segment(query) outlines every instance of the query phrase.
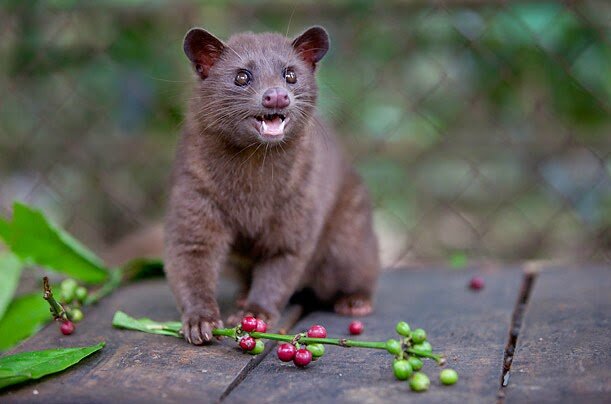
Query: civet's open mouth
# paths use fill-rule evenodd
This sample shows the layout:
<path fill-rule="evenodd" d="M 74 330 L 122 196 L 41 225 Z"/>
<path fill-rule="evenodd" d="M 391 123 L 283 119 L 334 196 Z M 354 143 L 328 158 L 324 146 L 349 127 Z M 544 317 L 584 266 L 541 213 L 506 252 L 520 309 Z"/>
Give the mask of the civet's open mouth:
<path fill-rule="evenodd" d="M 261 135 L 270 136 L 280 136 L 284 134 L 284 129 L 286 124 L 289 120 L 282 114 L 267 114 L 265 115 L 260 115 L 255 117 L 257 123 L 256 127 Z"/>

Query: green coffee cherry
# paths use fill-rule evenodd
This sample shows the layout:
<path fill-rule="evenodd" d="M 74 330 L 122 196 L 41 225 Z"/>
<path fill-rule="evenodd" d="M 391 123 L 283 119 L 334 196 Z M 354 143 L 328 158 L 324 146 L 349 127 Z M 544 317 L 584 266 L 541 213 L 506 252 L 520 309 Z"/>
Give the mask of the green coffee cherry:
<path fill-rule="evenodd" d="M 398 322 L 396 326 L 396 332 L 400 335 L 405 336 L 409 336 L 411 330 L 407 322 L 401 321 L 402 322 Z"/>
<path fill-rule="evenodd" d="M 394 355 L 400 355 L 402 352 L 402 348 L 401 343 L 397 340 L 393 339 L 389 339 L 386 343 L 386 348 L 388 352 Z"/>
<path fill-rule="evenodd" d="M 84 317 L 83 313 L 80 309 L 76 308 L 75 308 L 70 311 L 70 316 L 71 320 L 75 323 L 80 322 Z"/>
<path fill-rule="evenodd" d="M 451 385 L 455 384 L 458 380 L 458 374 L 455 370 L 451 369 L 445 369 L 440 372 L 439 377 L 441 383 L 445 385 Z"/>
<path fill-rule="evenodd" d="M 423 341 L 425 342 L 418 343 L 413 345 L 412 348 L 419 351 L 431 353 L 432 352 L 432 348 L 431 344 L 427 341 Z"/>
<path fill-rule="evenodd" d="M 394 361 L 393 366 L 393 370 L 395 377 L 399 380 L 406 380 L 412 375 L 413 371 L 411 366 L 407 360 L 401 359 L 403 360 L 398 360 Z"/>
<path fill-rule="evenodd" d="M 78 287 L 77 281 L 71 278 L 65 278 L 60 284 L 60 288 L 73 291 Z"/>
<path fill-rule="evenodd" d="M 62 281 L 60 285 L 60 297 L 62 301 L 66 303 L 70 303 L 73 301 L 77 287 L 77 283 L 74 279 L 68 278 Z"/>
<path fill-rule="evenodd" d="M 265 345 L 263 341 L 259 339 L 256 339 L 256 343 L 254 348 L 252 350 L 248 351 L 247 352 L 252 355 L 257 355 L 263 352 L 265 348 Z"/>
<path fill-rule="evenodd" d="M 427 336 L 425 330 L 419 328 L 414 330 L 413 330 L 411 334 L 412 341 L 416 344 L 420 343 L 425 341 Z"/>
<path fill-rule="evenodd" d="M 317 343 L 313 344 L 306 345 L 306 349 L 312 353 L 312 357 L 314 358 L 318 358 L 324 355 L 325 351 L 324 345 L 322 344 Z"/>
<path fill-rule="evenodd" d="M 61 289 L 63 290 L 60 290 L 60 298 L 61 302 L 69 304 L 70 303 L 74 300 L 74 293 L 70 293 L 69 291 L 65 290 Z"/>
<path fill-rule="evenodd" d="M 75 297 L 79 302 L 83 303 L 87 297 L 88 295 L 88 291 L 85 287 L 81 286 L 80 286 L 76 288 L 75 293 Z"/>
<path fill-rule="evenodd" d="M 430 384 L 430 380 L 426 374 L 419 372 L 415 372 L 412 376 L 409 381 L 409 385 L 412 390 L 418 392 L 422 392 L 428 390 Z"/>
<path fill-rule="evenodd" d="M 423 362 L 418 358 L 414 356 L 410 356 L 408 359 L 408 361 L 410 364 L 413 370 L 416 371 L 420 370 L 423 366 Z"/>

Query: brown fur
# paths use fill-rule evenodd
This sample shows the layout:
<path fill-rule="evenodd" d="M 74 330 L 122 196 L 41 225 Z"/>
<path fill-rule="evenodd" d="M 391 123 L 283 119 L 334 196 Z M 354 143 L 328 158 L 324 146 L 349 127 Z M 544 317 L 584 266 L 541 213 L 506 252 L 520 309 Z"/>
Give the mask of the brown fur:
<path fill-rule="evenodd" d="M 221 325 L 215 294 L 219 272 L 231 254 L 245 257 L 254 264 L 246 275 L 248 284 L 243 310 L 270 321 L 275 320 L 294 292 L 306 286 L 310 286 L 321 300 L 335 302 L 336 311 L 349 315 L 367 314 L 371 309 L 371 297 L 379 271 L 377 242 L 372 229 L 371 206 L 367 192 L 359 177 L 346 161 L 333 133 L 314 113 L 317 91 L 314 74 L 316 65 L 326 50 L 326 33 L 320 28 L 312 28 L 293 42 L 277 34 L 237 34 L 224 44 L 202 30 L 187 35 L 184 47 L 199 76 L 175 159 L 169 208 L 166 219 L 165 248 L 166 273 L 182 314 L 183 332 L 189 342 L 200 344 L 211 340 L 211 328 Z M 262 140 L 253 129 L 248 117 L 262 113 L 261 94 L 271 86 L 283 86 L 289 89 L 292 104 L 284 111 L 291 119 L 281 143 Z M 236 71 L 245 67 L 253 72 L 253 83 L 247 88 L 237 87 L 233 81 Z M 293 85 L 286 84 L 281 73 L 288 64 L 297 72 L 298 81 Z"/>

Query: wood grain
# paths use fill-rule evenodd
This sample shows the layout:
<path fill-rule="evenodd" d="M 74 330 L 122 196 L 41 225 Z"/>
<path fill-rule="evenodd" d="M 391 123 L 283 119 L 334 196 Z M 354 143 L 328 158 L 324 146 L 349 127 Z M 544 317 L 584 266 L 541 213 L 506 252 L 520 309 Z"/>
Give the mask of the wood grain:
<path fill-rule="evenodd" d="M 569 403 L 610 403 L 611 397 L 611 267 L 567 268 L 546 269 L 538 275 L 532 291 L 519 336 L 506 393 L 505 403 L 542 402 Z"/>
<path fill-rule="evenodd" d="M 263 398 L 269 402 L 399 402 L 416 399 L 432 402 L 495 402 L 500 384 L 504 350 L 508 337 L 510 320 L 520 288 L 522 272 L 518 267 L 513 270 L 485 272 L 486 286 L 481 292 L 472 292 L 465 288 L 473 272 L 467 271 L 437 270 L 409 272 L 404 271 L 384 274 L 377 295 L 376 313 L 364 319 L 366 330 L 359 338 L 365 340 L 384 340 L 396 337 L 394 327 L 397 321 L 406 320 L 413 328 L 420 327 L 426 330 L 435 349 L 447 354 L 448 366 L 455 369 L 461 374 L 458 384 L 450 387 L 440 385 L 437 377 L 441 368 L 427 360 L 424 370 L 431 379 L 431 389 L 425 394 L 411 392 L 406 382 L 395 381 L 391 368 L 392 357 L 384 351 L 351 348 L 329 347 L 325 356 L 305 369 L 297 369 L 290 363 L 281 363 L 273 352 L 263 360 L 227 398 L 228 402 L 246 402 L 251 397 Z M 314 312 L 298 323 L 292 332 L 300 332 L 315 323 L 326 325 L 329 336 L 348 336 L 347 327 L 351 319 L 324 312 Z"/>

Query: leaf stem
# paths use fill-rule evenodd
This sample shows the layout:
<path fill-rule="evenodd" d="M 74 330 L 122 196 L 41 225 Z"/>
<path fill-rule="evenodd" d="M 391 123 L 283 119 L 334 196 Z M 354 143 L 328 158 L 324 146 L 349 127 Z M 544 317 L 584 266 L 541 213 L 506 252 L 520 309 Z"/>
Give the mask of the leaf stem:
<path fill-rule="evenodd" d="M 122 280 L 122 272 L 118 269 L 114 269 L 110 271 L 108 281 L 103 284 L 99 289 L 89 295 L 85 300 L 84 304 L 87 305 L 94 304 L 104 297 L 108 295 L 118 288 L 121 284 Z"/>
<path fill-rule="evenodd" d="M 302 337 L 298 339 L 298 343 L 308 344 L 312 344 L 316 343 L 346 347 L 355 347 L 375 349 L 382 349 L 386 350 L 386 342 L 360 341 L 341 338 L 318 338 Z M 286 342 L 292 342 L 295 336 L 268 333 L 250 332 L 249 334 L 254 338 L 262 338 L 270 340 Z"/>
<path fill-rule="evenodd" d="M 442 355 L 434 354 L 430 352 L 427 352 L 418 350 L 411 348 L 407 348 L 406 351 L 414 355 L 429 358 L 435 360 L 437 363 L 441 365 L 441 364 L 445 363 L 445 361 Z"/>
<path fill-rule="evenodd" d="M 316 343 L 346 347 L 352 347 L 387 350 L 386 342 L 353 340 L 342 338 L 319 338 L 302 337 L 298 338 L 298 343 L 308 344 L 312 344 Z M 283 342 L 292 343 L 296 336 L 270 333 L 251 332 L 248 333 L 251 337 Z M 407 347 L 406 351 L 413 355 L 432 359 L 439 363 L 443 363 L 443 356 Z M 236 329 L 223 329 L 214 329 L 212 332 L 214 336 L 236 337 Z"/>

